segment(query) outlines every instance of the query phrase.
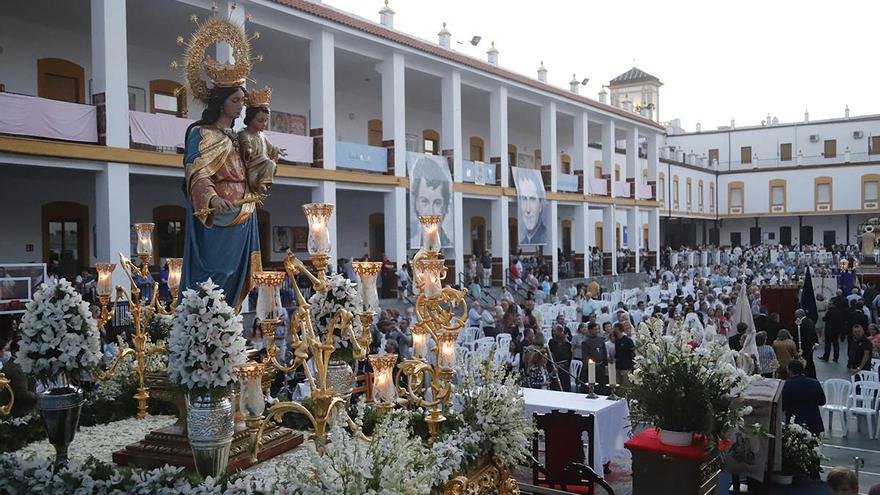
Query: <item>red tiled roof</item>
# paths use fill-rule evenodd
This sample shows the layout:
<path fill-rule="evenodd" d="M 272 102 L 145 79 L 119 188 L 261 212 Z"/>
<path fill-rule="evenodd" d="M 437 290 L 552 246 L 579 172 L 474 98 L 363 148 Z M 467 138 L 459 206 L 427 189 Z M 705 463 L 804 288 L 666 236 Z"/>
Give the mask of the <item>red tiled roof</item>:
<path fill-rule="evenodd" d="M 623 110 L 545 83 L 456 52 L 421 40 L 405 34 L 342 12 L 324 5 L 305 0 L 270 0 L 276 3 L 324 19 L 403 45 L 464 65 L 551 93 L 564 98 L 596 108 L 661 130 L 666 128 L 653 121 Z"/>

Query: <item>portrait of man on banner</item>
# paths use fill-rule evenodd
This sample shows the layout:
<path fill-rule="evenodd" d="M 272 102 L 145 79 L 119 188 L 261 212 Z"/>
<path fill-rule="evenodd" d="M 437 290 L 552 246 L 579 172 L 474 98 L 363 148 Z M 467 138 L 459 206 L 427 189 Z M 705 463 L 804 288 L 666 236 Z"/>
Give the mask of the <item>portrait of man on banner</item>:
<path fill-rule="evenodd" d="M 537 245 L 543 245 L 547 243 L 547 212 L 546 195 L 540 170 L 527 169 L 519 167 L 512 167 L 513 176 L 517 192 L 519 244 L 524 246 Z"/>
<path fill-rule="evenodd" d="M 407 163 L 410 180 L 410 223 L 410 248 L 418 248 L 422 245 L 421 230 L 418 217 L 422 215 L 440 215 L 442 219 L 440 236 L 442 247 L 453 247 L 453 210 L 452 199 L 453 183 L 446 158 L 441 156 L 411 152 L 407 152 Z"/>

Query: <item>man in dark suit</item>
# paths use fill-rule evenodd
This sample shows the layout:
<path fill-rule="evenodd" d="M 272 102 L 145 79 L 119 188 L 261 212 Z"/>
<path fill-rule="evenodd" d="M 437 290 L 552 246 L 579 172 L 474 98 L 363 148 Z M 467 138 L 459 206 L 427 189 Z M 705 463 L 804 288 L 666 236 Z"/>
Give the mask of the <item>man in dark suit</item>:
<path fill-rule="evenodd" d="M 760 306 L 759 310 L 759 314 L 754 317 L 755 331 L 759 332 L 763 331 L 770 335 L 770 329 L 771 321 L 768 315 L 768 310 L 766 306 Z"/>
<path fill-rule="evenodd" d="M 804 375 L 804 366 L 799 360 L 793 359 L 788 366 L 790 377 L 784 383 L 782 391 L 782 406 L 785 413 L 787 423 L 793 415 L 797 423 L 803 426 L 816 436 L 820 435 L 824 430 L 823 422 L 818 408 L 826 403 L 826 398 L 821 385 L 817 380 Z"/>
<path fill-rule="evenodd" d="M 816 372 L 813 354 L 814 347 L 818 340 L 814 322 L 808 317 L 803 309 L 797 309 L 795 312 L 795 341 L 799 346 L 802 356 L 806 361 L 805 370 L 805 374 L 809 377 L 816 378 Z"/>

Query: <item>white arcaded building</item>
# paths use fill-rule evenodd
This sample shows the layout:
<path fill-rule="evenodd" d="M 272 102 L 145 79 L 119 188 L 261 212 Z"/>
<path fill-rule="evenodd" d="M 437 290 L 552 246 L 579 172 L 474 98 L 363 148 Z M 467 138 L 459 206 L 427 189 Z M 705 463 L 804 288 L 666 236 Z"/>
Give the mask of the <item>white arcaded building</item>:
<path fill-rule="evenodd" d="M 273 140 L 296 152 L 280 165 L 275 188 L 259 213 L 264 263 L 279 263 L 284 254 L 273 249 L 274 228 L 306 226 L 300 205 L 314 200 L 337 204 L 331 235 L 336 257 L 387 256 L 399 265 L 407 260 L 407 181 L 404 150 L 447 155 L 454 178 L 455 246 L 445 254 L 455 273 L 464 272 L 466 256 L 490 249 L 499 283 L 516 247 L 516 192 L 511 181 L 510 166 L 542 167 L 548 191 L 550 240 L 543 252 L 556 271 L 558 250 L 572 254 L 577 276 L 590 275 L 582 255 L 595 245 L 608 254 L 623 244 L 655 261 L 660 239 L 656 184 L 658 173 L 665 128 L 657 123 L 658 106 L 618 107 L 579 95 L 577 83 L 566 89 L 547 84 L 543 65 L 534 75 L 522 75 L 503 68 L 503 46 L 489 48 L 485 60 L 467 56 L 453 49 L 454 26 L 443 27 L 435 40 L 422 40 L 393 28 L 394 12 L 376 0 L 376 19 L 364 19 L 316 2 L 297 0 L 218 1 L 219 11 L 262 33 L 251 45 L 266 61 L 256 65 L 252 78 L 273 88 Z M 168 65 L 182 53 L 175 39 L 192 31 L 189 15 L 210 16 L 210 0 L 6 0 L 0 20 L 0 160 L 5 206 L 0 213 L 0 263 L 58 260 L 67 274 L 131 251 L 133 223 L 156 222 L 155 260 L 182 255 L 184 217 L 180 147 L 184 126 L 202 110 L 174 96 L 182 74 Z M 487 184 L 474 184 L 474 162 L 492 163 Z M 216 58 L 226 60 L 230 54 L 218 48 Z M 844 200 L 835 192 L 834 209 Z"/>
<path fill-rule="evenodd" d="M 759 126 L 736 127 L 735 122 L 717 129 L 685 133 L 671 125 L 661 152 L 661 164 L 658 176 L 658 196 L 661 206 L 661 245 L 673 246 L 703 244 L 728 245 L 767 243 L 788 245 L 809 244 L 856 244 L 857 225 L 878 214 L 878 183 L 880 179 L 880 115 L 851 116 L 847 107 L 839 119 L 811 120 L 806 111 L 803 121 L 784 123 L 769 115 Z"/>

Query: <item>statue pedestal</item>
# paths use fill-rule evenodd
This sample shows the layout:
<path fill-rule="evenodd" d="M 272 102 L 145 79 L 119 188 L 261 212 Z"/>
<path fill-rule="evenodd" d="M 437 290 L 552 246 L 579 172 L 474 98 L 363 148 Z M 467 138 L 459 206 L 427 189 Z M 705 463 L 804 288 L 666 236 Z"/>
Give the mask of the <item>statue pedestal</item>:
<path fill-rule="evenodd" d="M 143 440 L 113 453 L 112 458 L 114 463 L 121 466 L 134 465 L 147 469 L 157 468 L 166 465 L 180 466 L 190 471 L 195 471 L 193 455 L 184 429 L 177 424 L 150 432 Z M 300 445 L 303 441 L 303 435 L 286 428 L 274 426 L 265 430 L 262 437 L 262 448 L 258 456 L 258 463 L 279 455 Z M 252 446 L 251 437 L 243 423 L 236 423 L 227 472 L 234 472 L 242 470 L 254 464 L 251 460 Z"/>

